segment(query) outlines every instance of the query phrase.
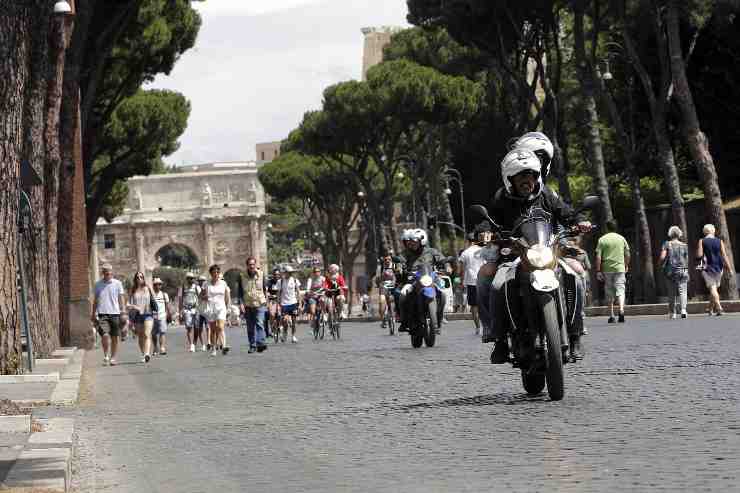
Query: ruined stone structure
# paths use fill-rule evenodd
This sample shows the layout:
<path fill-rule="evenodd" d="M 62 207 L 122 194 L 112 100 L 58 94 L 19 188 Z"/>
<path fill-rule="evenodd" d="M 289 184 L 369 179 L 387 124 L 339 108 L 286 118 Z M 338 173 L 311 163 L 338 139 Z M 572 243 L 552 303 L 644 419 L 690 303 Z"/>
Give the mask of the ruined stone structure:
<path fill-rule="evenodd" d="M 205 273 L 210 265 L 218 263 L 223 273 L 233 268 L 243 270 L 247 256 L 255 256 L 259 262 L 267 262 L 267 247 L 265 229 L 265 195 L 257 176 L 257 165 L 253 162 L 239 163 L 218 163 L 184 167 L 187 172 L 130 178 L 127 182 L 129 189 L 128 204 L 123 214 L 110 223 L 100 220 L 96 228 L 93 253 L 93 272 L 98 273 L 100 264 L 111 263 L 117 276 L 132 277 L 136 271 L 143 271 L 150 281 L 153 271 L 161 265 L 157 255 L 164 246 L 180 244 L 187 247 L 197 256 L 201 272 Z"/>
<path fill-rule="evenodd" d="M 362 80 L 366 80 L 367 71 L 373 66 L 383 61 L 383 49 L 390 41 L 393 34 L 401 30 L 401 28 L 388 26 L 380 27 L 366 27 L 361 30 L 364 36 Z"/>

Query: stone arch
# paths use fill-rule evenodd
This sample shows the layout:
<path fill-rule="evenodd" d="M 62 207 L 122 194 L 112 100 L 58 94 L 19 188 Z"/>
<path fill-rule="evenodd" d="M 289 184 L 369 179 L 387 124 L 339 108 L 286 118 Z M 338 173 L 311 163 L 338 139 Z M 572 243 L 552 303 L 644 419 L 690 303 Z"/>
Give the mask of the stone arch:
<path fill-rule="evenodd" d="M 198 228 L 194 228 L 189 225 L 181 228 L 181 234 L 164 236 L 156 235 L 151 231 L 142 231 L 138 232 L 144 237 L 139 241 L 142 245 L 144 266 L 148 276 L 155 269 L 161 266 L 160 262 L 156 259 L 158 252 L 168 245 L 182 245 L 188 248 L 198 258 L 199 264 L 195 270 L 202 273 L 207 268 L 206 263 L 206 254 L 203 245 L 204 241 L 202 229 Z"/>
<path fill-rule="evenodd" d="M 190 270 L 196 270 L 202 267 L 203 262 L 198 256 L 192 247 L 183 243 L 173 242 L 168 242 L 155 251 L 154 256 L 157 263 L 161 266 L 166 266 Z M 173 258 L 172 251 L 178 251 L 185 257 L 182 263 L 177 262 L 177 258 Z"/>

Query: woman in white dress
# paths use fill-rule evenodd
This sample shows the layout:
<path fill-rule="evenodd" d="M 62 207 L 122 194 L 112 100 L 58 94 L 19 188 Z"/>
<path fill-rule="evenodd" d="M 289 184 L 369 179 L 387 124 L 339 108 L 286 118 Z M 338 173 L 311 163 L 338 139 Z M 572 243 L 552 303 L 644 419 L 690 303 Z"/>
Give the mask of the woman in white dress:
<path fill-rule="evenodd" d="M 209 322 L 210 332 L 211 356 L 216 356 L 217 352 L 217 348 L 221 348 L 223 356 L 227 354 L 229 350 L 225 343 L 225 326 L 231 302 L 229 288 L 226 282 L 220 278 L 220 267 L 214 263 L 209 269 L 211 279 L 206 283 L 206 287 L 201 291 L 201 296 L 206 302 L 206 314 Z"/>

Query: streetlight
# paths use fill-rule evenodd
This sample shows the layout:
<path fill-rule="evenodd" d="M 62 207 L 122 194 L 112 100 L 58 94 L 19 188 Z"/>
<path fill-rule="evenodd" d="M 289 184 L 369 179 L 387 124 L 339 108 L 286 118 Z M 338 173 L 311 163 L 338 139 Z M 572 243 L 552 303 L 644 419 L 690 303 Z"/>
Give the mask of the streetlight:
<path fill-rule="evenodd" d="M 454 176 L 448 176 L 448 179 L 456 180 L 458 184 L 460 194 L 461 216 L 462 228 L 465 233 L 467 231 L 466 226 L 465 212 L 463 183 L 461 174 L 458 169 L 451 168 L 447 168 L 443 171 L 446 173 L 450 173 Z M 451 191 L 449 187 L 445 189 L 445 192 L 448 196 L 452 194 L 452 189 Z"/>

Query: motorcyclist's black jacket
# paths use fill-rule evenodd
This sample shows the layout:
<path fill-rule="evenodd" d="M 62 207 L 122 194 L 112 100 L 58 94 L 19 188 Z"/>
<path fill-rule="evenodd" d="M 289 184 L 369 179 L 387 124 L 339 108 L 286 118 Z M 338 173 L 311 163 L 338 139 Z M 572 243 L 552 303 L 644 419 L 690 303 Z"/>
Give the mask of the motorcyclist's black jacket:
<path fill-rule="evenodd" d="M 400 262 L 403 266 L 404 273 L 411 273 L 416 271 L 419 266 L 424 265 L 428 265 L 434 268 L 443 261 L 444 257 L 439 251 L 432 247 L 424 246 L 420 252 L 414 252 L 410 250 L 405 250 L 403 254 L 400 258 Z"/>
<path fill-rule="evenodd" d="M 547 187 L 543 187 L 542 192 L 532 199 L 521 198 L 509 194 L 503 186 L 496 192 L 489 208 L 489 214 L 493 220 L 506 231 L 511 231 L 522 219 L 527 217 L 530 209 L 538 207 L 551 214 L 554 231 L 558 224 L 569 227 L 574 225 L 584 219 L 558 196 Z"/>

